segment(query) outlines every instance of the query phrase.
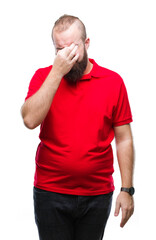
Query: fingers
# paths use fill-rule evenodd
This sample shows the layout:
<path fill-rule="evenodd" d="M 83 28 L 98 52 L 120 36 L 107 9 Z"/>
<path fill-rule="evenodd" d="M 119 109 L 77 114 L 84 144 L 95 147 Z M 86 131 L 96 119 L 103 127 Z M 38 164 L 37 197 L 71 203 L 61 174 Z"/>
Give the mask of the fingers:
<path fill-rule="evenodd" d="M 79 45 L 75 45 L 73 42 L 70 46 L 65 48 L 65 49 L 67 56 L 66 57 L 68 61 L 69 61 L 72 66 L 73 66 L 76 61 L 77 61 L 79 57 L 79 53 L 76 53 L 78 46 Z"/>
<path fill-rule="evenodd" d="M 77 53 L 73 58 L 71 61 L 72 65 L 73 64 L 77 61 L 79 57 L 79 53 Z"/>
<path fill-rule="evenodd" d="M 120 207 L 121 207 L 119 202 L 117 200 L 116 205 L 116 206 L 114 215 L 117 216 L 119 215 Z"/>
<path fill-rule="evenodd" d="M 68 59 L 73 59 L 76 53 L 78 46 L 79 45 L 75 45 L 71 52 L 70 52 L 68 57 L 70 58 Z"/>
<path fill-rule="evenodd" d="M 122 209 L 122 217 L 120 225 L 121 228 L 122 226 L 122 229 L 132 215 L 133 214 L 133 210 L 132 209 L 130 210 L 126 209 Z"/>
<path fill-rule="evenodd" d="M 70 59 L 71 61 L 76 54 L 76 50 L 77 52 L 78 45 L 76 45 L 73 43 L 68 47 L 66 47 L 61 50 L 57 51 L 59 52 L 57 53 L 62 55 L 63 53 L 64 57 L 66 57 L 69 61 Z"/>
<path fill-rule="evenodd" d="M 68 47 L 66 47 L 58 51 L 55 59 L 53 65 L 53 71 L 55 71 L 57 75 L 59 73 L 62 77 L 69 72 L 78 59 L 79 57 L 79 53 L 77 53 L 77 51 L 78 45 L 72 44 Z"/>
<path fill-rule="evenodd" d="M 128 212 L 126 210 L 122 209 L 122 217 L 120 225 L 120 227 L 124 227 L 124 226 L 128 220 L 129 218 L 128 216 Z"/>
<path fill-rule="evenodd" d="M 75 45 L 73 42 L 70 46 L 66 47 L 69 51 L 69 53 L 74 49 L 76 45 Z"/>
<path fill-rule="evenodd" d="M 120 223 L 120 227 L 124 227 L 124 226 L 132 215 L 134 211 L 134 202 L 132 197 L 126 193 L 122 193 L 122 191 L 118 196 L 116 202 L 115 212 L 114 215 L 117 216 L 119 215 L 120 209 L 121 207 L 122 215 L 121 221 Z"/>

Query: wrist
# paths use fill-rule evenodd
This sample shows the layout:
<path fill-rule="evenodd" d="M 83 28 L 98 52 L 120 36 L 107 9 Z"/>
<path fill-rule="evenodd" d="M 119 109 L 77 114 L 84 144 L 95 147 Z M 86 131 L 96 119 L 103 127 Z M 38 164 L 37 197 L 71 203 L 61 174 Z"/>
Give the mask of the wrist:
<path fill-rule="evenodd" d="M 50 72 L 51 77 L 55 79 L 60 80 L 62 79 L 64 75 L 61 73 L 62 72 L 58 70 L 53 67 L 52 68 Z"/>
<path fill-rule="evenodd" d="M 131 196 L 133 196 L 135 192 L 135 191 L 134 187 L 127 188 L 125 187 L 121 187 L 121 192 L 126 192 Z"/>

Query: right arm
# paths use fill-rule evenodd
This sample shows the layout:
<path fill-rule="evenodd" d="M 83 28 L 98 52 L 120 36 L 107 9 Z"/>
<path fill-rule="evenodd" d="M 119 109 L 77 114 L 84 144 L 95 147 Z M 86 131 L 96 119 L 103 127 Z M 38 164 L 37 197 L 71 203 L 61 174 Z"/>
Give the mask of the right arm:
<path fill-rule="evenodd" d="M 28 99 L 26 101 L 23 105 L 21 109 L 21 113 L 23 118 L 24 123 L 29 129 L 33 129 L 40 125 L 45 118 L 49 110 L 52 103 L 52 101 L 61 81 L 62 77 L 69 72 L 77 60 L 79 56 L 76 52 L 77 48 L 78 47 L 73 44 L 70 45 L 70 46 L 63 49 L 58 52 L 53 65 L 52 69 L 48 75 L 44 82 L 38 91 Z"/>

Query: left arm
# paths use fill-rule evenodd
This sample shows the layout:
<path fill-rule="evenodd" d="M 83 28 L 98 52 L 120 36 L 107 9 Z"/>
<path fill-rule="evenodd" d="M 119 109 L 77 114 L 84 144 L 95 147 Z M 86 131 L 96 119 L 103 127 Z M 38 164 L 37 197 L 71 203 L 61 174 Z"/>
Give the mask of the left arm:
<path fill-rule="evenodd" d="M 129 124 L 128 124 L 120 126 L 114 127 L 115 139 L 116 143 L 117 157 L 119 165 L 121 177 L 122 187 L 129 188 L 133 186 L 133 181 L 134 161 L 134 154 L 133 141 L 131 129 Z M 125 192 L 121 192 L 118 196 L 116 201 L 115 216 L 119 216 L 120 207 L 122 211 L 122 218 L 121 222 L 120 227 L 124 227 L 124 226 L 134 212 L 134 204 L 133 197 L 129 195 L 130 194 Z"/>

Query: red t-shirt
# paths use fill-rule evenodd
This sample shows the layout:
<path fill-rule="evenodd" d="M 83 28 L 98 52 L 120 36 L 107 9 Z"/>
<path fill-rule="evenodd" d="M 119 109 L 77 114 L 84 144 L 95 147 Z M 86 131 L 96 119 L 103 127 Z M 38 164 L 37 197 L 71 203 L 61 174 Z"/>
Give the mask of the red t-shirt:
<path fill-rule="evenodd" d="M 113 166 L 113 154 L 111 145 L 114 135 L 113 126 L 119 126 L 132 122 L 132 116 L 126 89 L 122 78 L 116 73 L 100 66 L 92 59 L 89 59 L 94 66 L 89 74 L 83 76 L 79 82 L 75 85 L 70 85 L 63 77 L 54 97 L 49 111 L 40 128 L 40 134 L 39 136 L 41 141 L 36 152 L 36 168 L 34 182 L 34 186 L 46 190 L 65 194 L 82 195 L 97 195 L 109 193 L 114 190 L 114 184 L 112 176 L 114 171 Z M 40 87 L 46 78 L 53 66 L 38 69 L 35 73 L 31 80 L 26 100 L 34 94 Z"/>

